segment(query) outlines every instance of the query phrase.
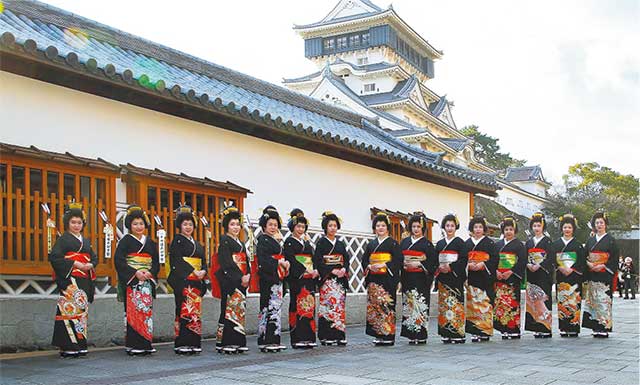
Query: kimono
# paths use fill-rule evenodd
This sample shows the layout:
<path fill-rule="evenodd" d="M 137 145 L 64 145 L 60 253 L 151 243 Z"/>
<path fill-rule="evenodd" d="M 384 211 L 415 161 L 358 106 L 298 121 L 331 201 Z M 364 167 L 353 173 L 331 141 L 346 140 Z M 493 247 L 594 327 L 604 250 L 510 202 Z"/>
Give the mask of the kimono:
<path fill-rule="evenodd" d="M 205 253 L 204 249 L 200 243 L 181 234 L 176 235 L 169 247 L 171 270 L 167 280 L 173 289 L 175 300 L 175 319 L 174 326 L 175 334 L 174 349 L 185 348 L 192 348 L 195 353 L 201 351 L 202 320 L 202 299 L 208 288 L 204 280 L 198 279 L 192 272 L 196 270 L 207 270 Z"/>
<path fill-rule="evenodd" d="M 345 268 L 348 274 L 350 258 L 344 242 L 336 238 L 333 242 L 326 237 L 322 237 L 317 242 L 314 257 L 314 266 L 318 271 L 320 275 L 318 317 L 318 337 L 321 342 L 335 341 L 342 345 L 346 343 L 346 296 L 349 285 L 347 274 L 340 279 L 331 272 L 335 269 Z"/>
<path fill-rule="evenodd" d="M 585 270 L 585 284 L 584 304 L 582 326 L 602 335 L 611 331 L 613 322 L 612 317 L 612 292 L 613 279 L 617 274 L 619 251 L 614 238 L 609 234 L 605 234 L 598 240 L 595 236 L 588 239 L 585 247 L 587 255 L 587 261 L 596 264 L 604 264 L 607 268 L 601 272 L 590 271 L 587 267 Z"/>
<path fill-rule="evenodd" d="M 552 330 L 552 295 L 553 273 L 555 266 L 555 257 L 552 250 L 550 237 L 544 236 L 538 240 L 533 237 L 526 242 L 525 247 L 527 254 L 527 263 L 536 264 L 540 266 L 537 271 L 531 271 L 526 268 L 526 299 L 525 330 L 531 331 L 539 335 L 551 336 Z"/>
<path fill-rule="evenodd" d="M 439 264 L 449 264 L 451 271 L 448 273 L 437 272 L 436 283 L 438 291 L 438 334 L 442 337 L 444 342 L 463 342 L 465 338 L 465 307 L 464 286 L 467 276 L 466 270 L 467 264 L 467 251 L 465 242 L 457 236 L 450 240 L 444 239 L 439 240 L 434 248 L 438 256 Z"/>
<path fill-rule="evenodd" d="M 290 263 L 290 270 L 287 279 L 289 286 L 290 293 L 289 316 L 289 323 L 291 342 L 292 346 L 301 343 L 315 343 L 316 337 L 315 308 L 315 296 L 317 283 L 317 279 L 311 278 L 311 272 L 314 270 L 313 259 L 314 250 L 309 242 L 305 240 L 299 240 L 292 235 L 285 240 L 283 251 L 285 257 Z"/>
<path fill-rule="evenodd" d="M 281 311 L 283 300 L 283 282 L 288 272 L 279 266 L 278 261 L 284 258 L 282 245 L 276 239 L 264 233 L 258 237 L 256 252 L 259 266 L 258 270 L 260 287 L 260 309 L 258 321 L 258 345 L 260 348 L 270 345 L 280 345 L 281 335 Z"/>
<path fill-rule="evenodd" d="M 153 352 L 152 344 L 153 330 L 153 303 L 157 282 L 157 276 L 160 268 L 157 245 L 150 237 L 145 236 L 140 240 L 131 234 L 127 234 L 119 242 L 115 251 L 114 262 L 118 278 L 118 300 L 124 302 L 125 321 L 126 325 L 125 347 L 128 351 L 135 350 L 141 350 L 145 352 Z M 146 270 L 152 274 L 154 278 L 140 282 L 135 276 L 138 270 Z"/>
<path fill-rule="evenodd" d="M 520 338 L 521 312 L 521 286 L 525 273 L 527 261 L 527 254 L 523 243 L 517 239 L 513 239 L 508 242 L 504 239 L 500 239 L 496 244 L 499 256 L 498 272 L 503 272 L 512 271 L 511 277 L 505 280 L 500 280 L 496 279 L 494 286 L 495 293 L 494 308 L 494 316 L 493 327 L 502 333 L 505 338 L 513 337 Z"/>
<path fill-rule="evenodd" d="M 246 328 L 245 330 L 247 288 L 242 285 L 242 276 L 251 273 L 251 267 L 246 252 L 245 245 L 239 240 L 225 234 L 220 237 L 217 255 L 219 268 L 214 274 L 220 286 L 221 296 L 220 314 L 216 336 L 216 346 L 219 351 L 225 347 L 230 347 L 245 351 L 246 345 Z"/>
<path fill-rule="evenodd" d="M 365 285 L 367 289 L 366 330 L 366 334 L 375 337 L 376 343 L 393 344 L 395 340 L 396 322 L 395 308 L 396 304 L 396 293 L 404 258 L 397 242 L 390 236 L 382 240 L 375 238 L 368 242 L 362 260 L 362 265 L 365 269 Z M 383 263 L 387 266 L 374 274 L 369 268 L 369 264 Z"/>
<path fill-rule="evenodd" d="M 485 236 L 476 244 L 473 242 L 473 238 L 469 238 L 466 242 L 468 253 L 468 262 L 484 262 L 485 266 L 484 270 L 474 271 L 468 270 L 467 276 L 466 297 L 466 332 L 471 334 L 482 340 L 488 340 L 493 334 L 493 317 L 494 283 L 499 260 L 498 252 L 493 241 L 489 237 Z"/>
<path fill-rule="evenodd" d="M 96 277 L 94 269 L 84 272 L 73 267 L 74 262 L 92 263 L 95 268 L 98 262 L 98 258 L 91 248 L 90 242 L 82 236 L 78 238 L 69 232 L 65 232 L 56 241 L 48 257 L 54 271 L 53 276 L 59 291 L 57 303 L 52 345 L 57 346 L 63 352 L 75 354 L 87 354 L 87 346 L 88 304 L 93 302 L 95 289 L 95 282 Z"/>
<path fill-rule="evenodd" d="M 558 323 L 561 336 L 577 336 L 580 331 L 580 322 L 582 295 L 582 286 L 583 276 L 586 266 L 586 254 L 584 249 L 580 243 L 573 237 L 566 245 L 562 237 L 552 243 L 552 249 L 554 253 L 557 267 L 569 267 L 574 271 L 567 276 L 558 271 L 556 273 L 556 289 L 558 313 Z"/>
<path fill-rule="evenodd" d="M 434 276 L 438 269 L 438 262 L 433 244 L 423 236 L 416 240 L 409 236 L 401 241 L 400 246 L 405 262 L 419 262 L 421 266 L 417 269 L 403 267 L 401 274 L 401 282 L 403 299 L 402 308 L 401 336 L 405 337 L 413 341 L 426 341 L 429 318 L 430 298 L 430 291 Z"/>

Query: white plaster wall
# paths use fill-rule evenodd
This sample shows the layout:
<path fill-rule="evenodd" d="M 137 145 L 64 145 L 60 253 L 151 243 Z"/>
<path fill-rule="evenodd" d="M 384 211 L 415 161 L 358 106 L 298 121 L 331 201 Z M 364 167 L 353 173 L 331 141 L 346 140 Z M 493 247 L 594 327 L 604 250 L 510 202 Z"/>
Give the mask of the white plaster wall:
<path fill-rule="evenodd" d="M 540 199 L 536 199 L 532 197 L 519 192 L 518 191 L 501 184 L 502 189 L 498 191 L 498 195 L 494 200 L 515 213 L 526 216 L 530 216 L 537 211 L 541 210 L 544 202 Z"/>
<path fill-rule="evenodd" d="M 314 225 L 318 225 L 321 212 L 330 208 L 343 218 L 345 230 L 370 232 L 369 208 L 373 206 L 406 212 L 421 209 L 430 217 L 440 220 L 447 212 L 456 212 L 461 219 L 469 217 L 469 194 L 464 192 L 393 174 L 364 166 L 270 142 L 203 124 L 114 101 L 0 71 L 0 111 L 3 123 L 1 141 L 22 146 L 34 145 L 42 149 L 104 159 L 117 164 L 131 163 L 140 167 L 157 168 L 167 171 L 224 181 L 228 180 L 252 190 L 246 201 L 246 210 L 252 218 L 256 217 L 260 208 L 272 203 L 284 214 L 294 207 L 303 208 Z M 440 233 L 434 232 L 434 238 L 438 238 Z"/>

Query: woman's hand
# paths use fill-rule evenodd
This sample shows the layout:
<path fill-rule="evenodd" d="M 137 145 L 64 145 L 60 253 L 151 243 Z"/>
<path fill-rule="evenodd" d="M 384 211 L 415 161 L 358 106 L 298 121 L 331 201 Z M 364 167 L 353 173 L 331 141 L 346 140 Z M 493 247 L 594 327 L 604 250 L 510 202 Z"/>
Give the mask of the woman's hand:
<path fill-rule="evenodd" d="M 136 280 L 137 279 L 139 280 L 137 281 L 144 282 L 147 278 L 145 271 L 139 270 L 135 273 Z"/>
<path fill-rule="evenodd" d="M 250 274 L 245 274 L 247 275 L 243 275 L 241 279 L 241 285 L 246 288 L 247 287 L 249 286 L 250 282 Z"/>

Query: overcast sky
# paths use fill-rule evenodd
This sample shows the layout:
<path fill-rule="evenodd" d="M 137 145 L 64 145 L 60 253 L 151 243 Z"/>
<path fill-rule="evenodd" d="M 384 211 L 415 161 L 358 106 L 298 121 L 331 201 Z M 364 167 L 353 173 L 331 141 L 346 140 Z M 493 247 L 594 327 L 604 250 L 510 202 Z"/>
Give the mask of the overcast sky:
<path fill-rule="evenodd" d="M 392 6 L 401 17 L 436 48 L 444 51 L 444 58 L 435 64 L 436 77 L 427 84 L 431 89 L 455 102 L 454 117 L 459 128 L 471 124 L 479 125 L 481 130 L 499 139 L 502 149 L 532 165 L 540 164 L 547 179 L 558 182 L 570 165 L 578 162 L 595 161 L 619 171 L 639 176 L 640 152 L 640 71 L 640 0 L 493 1 L 461 0 L 396 0 Z M 321 20 L 339 0 L 287 1 L 196 1 L 119 0 L 103 1 L 46 0 L 46 2 L 92 19 L 268 81 L 280 84 L 282 78 L 299 76 L 315 71 L 315 66 L 304 57 L 303 41 L 292 29 L 293 24 L 304 24 Z M 378 6 L 387 7 L 389 3 L 373 0 Z"/>

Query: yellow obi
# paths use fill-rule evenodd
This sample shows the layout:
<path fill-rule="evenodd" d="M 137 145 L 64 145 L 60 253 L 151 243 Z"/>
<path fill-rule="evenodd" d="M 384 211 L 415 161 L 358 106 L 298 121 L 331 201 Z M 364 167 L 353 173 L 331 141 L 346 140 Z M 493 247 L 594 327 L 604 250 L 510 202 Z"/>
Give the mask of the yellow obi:
<path fill-rule="evenodd" d="M 608 261 L 609 257 L 609 253 L 600 251 L 591 251 L 588 256 L 587 258 L 590 263 L 595 264 L 606 264 Z"/>
<path fill-rule="evenodd" d="M 371 254 L 369 263 L 370 265 L 375 264 L 386 264 L 386 263 L 391 261 L 392 257 L 390 253 L 384 252 L 377 252 Z M 386 274 L 387 272 L 387 268 L 385 265 L 383 268 L 376 272 L 370 272 L 373 274 Z"/>
<path fill-rule="evenodd" d="M 149 271 L 152 266 L 152 257 L 147 253 L 129 253 L 126 258 L 128 266 L 129 266 L 137 270 L 144 270 Z"/>
<path fill-rule="evenodd" d="M 201 270 L 202 270 L 202 262 L 201 258 L 197 257 L 183 257 L 183 260 L 188 263 L 188 264 L 194 268 L 194 271 Z M 187 279 L 192 280 L 201 280 L 192 272 L 187 278 Z"/>
<path fill-rule="evenodd" d="M 313 265 L 312 256 L 309 254 L 296 254 L 295 257 L 296 261 L 300 263 L 305 267 L 306 271 L 310 273 L 314 270 Z"/>
<path fill-rule="evenodd" d="M 568 252 L 560 252 L 556 254 L 556 261 L 559 267 L 572 268 L 575 263 L 576 263 L 577 259 L 577 253 L 572 251 Z"/>

